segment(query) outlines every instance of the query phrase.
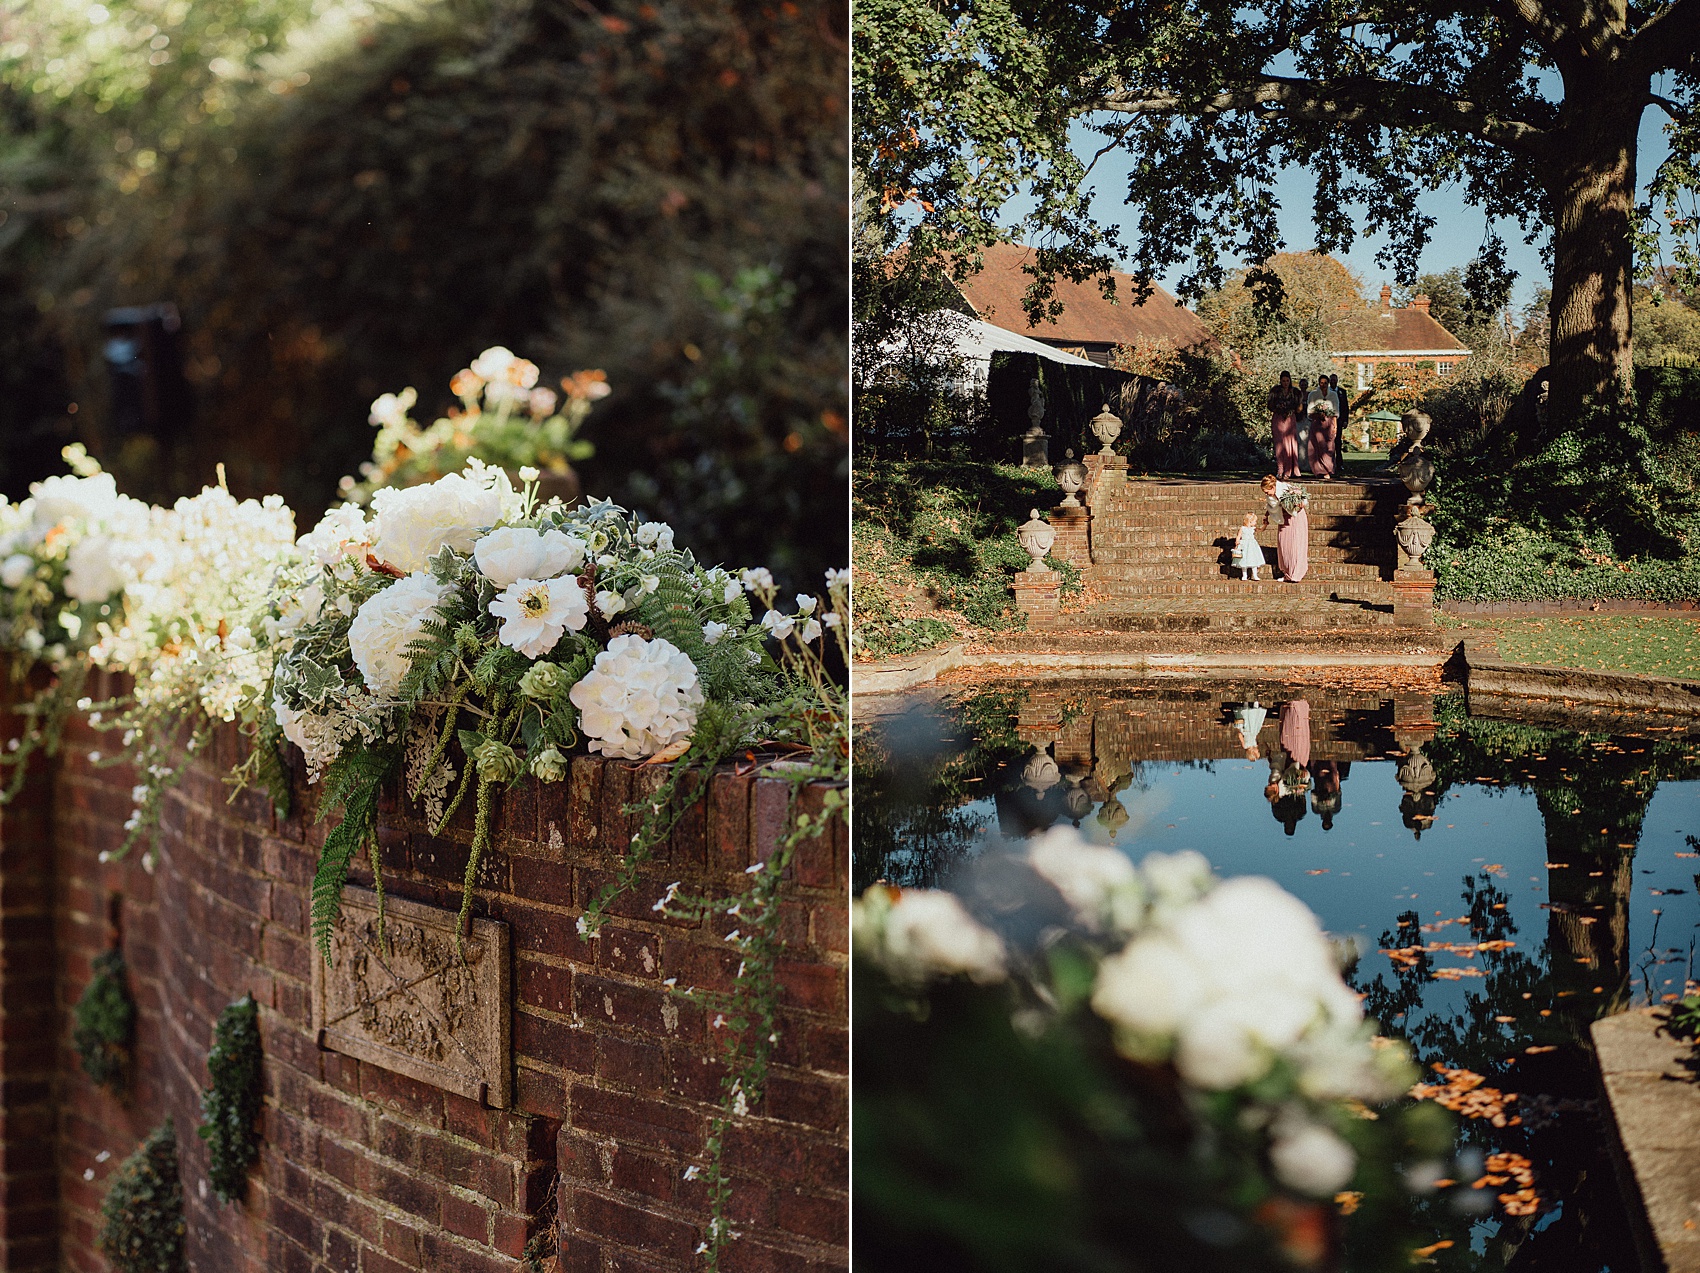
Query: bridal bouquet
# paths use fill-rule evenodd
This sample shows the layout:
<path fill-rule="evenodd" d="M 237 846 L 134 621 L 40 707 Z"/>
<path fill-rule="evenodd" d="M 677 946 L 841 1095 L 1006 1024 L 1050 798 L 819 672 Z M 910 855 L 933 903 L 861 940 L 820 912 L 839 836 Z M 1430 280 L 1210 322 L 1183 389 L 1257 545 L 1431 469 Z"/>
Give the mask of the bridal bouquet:
<path fill-rule="evenodd" d="M 1107 1268 L 1128 1265 L 1236 1270 L 1338 1267 L 1348 1249 L 1355 1269 L 1407 1266 L 1418 1235 L 1408 1231 L 1401 1171 L 1446 1151 L 1450 1124 L 1440 1111 L 1401 1099 L 1417 1074 L 1403 1046 L 1380 1037 L 1340 975 L 1340 954 L 1302 903 L 1265 878 L 1216 879 L 1200 854 L 1149 855 L 1139 867 L 1118 850 L 1087 845 L 1073 828 L 1059 828 L 996 868 L 975 909 L 954 893 L 873 886 L 855 904 L 858 1100 L 857 1233 L 874 1255 L 914 1248 L 971 1254 L 987 1267 Z"/>
<path fill-rule="evenodd" d="M 1286 490 L 1278 497 L 1278 503 L 1284 513 L 1290 516 L 1307 507 L 1308 503 L 1308 493 L 1301 487 L 1295 484 L 1287 484 Z"/>

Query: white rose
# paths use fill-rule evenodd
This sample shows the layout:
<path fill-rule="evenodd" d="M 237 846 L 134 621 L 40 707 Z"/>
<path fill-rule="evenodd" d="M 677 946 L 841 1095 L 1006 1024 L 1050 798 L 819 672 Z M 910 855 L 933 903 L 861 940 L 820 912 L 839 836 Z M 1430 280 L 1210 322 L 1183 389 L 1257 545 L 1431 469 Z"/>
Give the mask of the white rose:
<path fill-rule="evenodd" d="M 522 578 L 509 585 L 489 606 L 490 613 L 503 621 L 498 635 L 501 642 L 529 658 L 538 659 L 554 648 L 566 630 L 582 630 L 588 618 L 588 601 L 576 578 L 564 577 L 543 581 Z"/>
<path fill-rule="evenodd" d="M 964 975 L 981 984 L 996 982 L 1006 976 L 1004 944 L 998 936 L 978 923 L 953 893 L 933 890 L 904 890 L 884 918 L 884 944 L 887 963 L 899 976 Z"/>
<path fill-rule="evenodd" d="M 619 593 L 607 590 L 597 591 L 594 603 L 600 614 L 605 618 L 611 618 L 626 608 L 625 598 Z"/>
<path fill-rule="evenodd" d="M 573 686 L 568 698 L 579 711 L 580 725 L 592 751 L 627 759 L 640 759 L 690 738 L 704 697 L 696 668 L 684 653 L 662 638 L 647 640 L 632 633 L 615 637 L 596 658 L 591 671 Z"/>
<path fill-rule="evenodd" d="M 1353 1149 L 1333 1131 L 1314 1123 L 1307 1122 L 1296 1128 L 1279 1132 L 1271 1147 L 1270 1158 L 1276 1178 L 1291 1189 L 1315 1197 L 1331 1197 L 1349 1184 L 1356 1168 L 1356 1155 Z"/>
<path fill-rule="evenodd" d="M 503 527 L 492 531 L 478 539 L 473 551 L 479 570 L 499 588 L 505 588 L 519 580 L 547 580 L 567 572 L 576 572 L 584 564 L 586 548 L 582 542 L 556 529 L 541 532 L 524 527 Z"/>
<path fill-rule="evenodd" d="M 1141 898 L 1138 874 L 1130 859 L 1119 850 L 1087 844 L 1075 828 L 1064 826 L 1054 828 L 1033 842 L 1028 858 L 1035 871 L 1055 887 L 1083 923 L 1097 932 L 1110 925 L 1125 929 L 1138 920 Z"/>
<path fill-rule="evenodd" d="M 1164 936 L 1154 935 L 1139 940 L 1101 961 L 1091 1001 L 1094 1011 L 1112 1023 L 1146 1035 L 1171 1035 L 1198 1010 L 1207 992 L 1196 959 Z"/>
<path fill-rule="evenodd" d="M 644 546 L 664 550 L 671 550 L 674 545 L 674 530 L 665 522 L 645 522 L 640 525 L 635 533 L 636 542 Z"/>
<path fill-rule="evenodd" d="M 1317 993 L 1323 985 L 1340 980 L 1332 948 L 1309 908 L 1270 879 L 1246 875 L 1222 883 L 1199 902 L 1177 913 L 1171 925 L 1176 939 L 1202 958 L 1208 953 L 1213 982 L 1224 991 L 1251 985 L 1279 983 Z"/>
<path fill-rule="evenodd" d="M 64 581 L 65 592 L 71 599 L 82 602 L 102 602 L 125 587 L 126 580 L 115 561 L 114 546 L 108 536 L 96 535 L 84 538 L 71 548 L 67 557 L 68 571 Z"/>
<path fill-rule="evenodd" d="M 18 553 L 7 557 L 0 564 L 0 584 L 13 589 L 18 588 L 33 574 L 36 564 L 33 558 L 26 554 Z"/>
<path fill-rule="evenodd" d="M 1173 854 L 1153 853 L 1146 856 L 1140 864 L 1140 869 L 1154 900 L 1159 906 L 1168 907 L 1183 905 L 1195 901 L 1208 890 L 1213 880 L 1210 864 L 1202 854 L 1192 850 L 1184 850 Z"/>
<path fill-rule="evenodd" d="M 485 469 L 468 475 L 451 474 L 430 484 L 408 488 L 384 488 L 375 493 L 372 503 L 376 516 L 374 531 L 374 551 L 381 560 L 396 568 L 410 572 L 427 570 L 429 559 L 446 544 L 461 552 L 471 552 L 481 530 L 501 520 L 504 494 L 511 494 L 511 484 L 500 469 Z"/>
<path fill-rule="evenodd" d="M 348 633 L 352 656 L 369 690 L 379 698 L 394 698 L 410 666 L 406 648 L 423 632 L 423 625 L 450 591 L 427 574 L 416 572 L 402 579 L 365 601 L 355 615 Z"/>

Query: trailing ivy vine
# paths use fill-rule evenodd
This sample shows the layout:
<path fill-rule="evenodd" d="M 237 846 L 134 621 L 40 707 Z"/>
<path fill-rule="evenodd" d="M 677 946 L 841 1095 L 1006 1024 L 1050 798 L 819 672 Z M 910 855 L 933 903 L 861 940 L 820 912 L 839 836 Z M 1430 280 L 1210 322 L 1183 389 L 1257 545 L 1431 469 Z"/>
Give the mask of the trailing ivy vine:
<path fill-rule="evenodd" d="M 221 1011 L 207 1063 L 212 1086 L 202 1092 L 201 1105 L 205 1122 L 197 1132 L 208 1144 L 209 1157 L 208 1178 L 222 1203 L 240 1202 L 247 1190 L 247 1169 L 258 1159 L 260 1147 L 259 1122 L 263 1102 L 261 1041 L 256 1000 L 249 994 Z"/>
<path fill-rule="evenodd" d="M 127 1082 L 135 1027 L 136 1007 L 127 983 L 126 966 L 121 951 L 116 947 L 97 956 L 93 962 L 93 975 L 74 1008 L 73 1043 L 85 1072 L 92 1080 L 116 1093 L 122 1092 Z"/>
<path fill-rule="evenodd" d="M 101 1210 L 101 1224 L 96 1247 L 111 1263 L 116 1273 L 180 1273 L 184 1270 L 186 1226 L 174 1124 L 168 1117 L 113 1174 Z"/>

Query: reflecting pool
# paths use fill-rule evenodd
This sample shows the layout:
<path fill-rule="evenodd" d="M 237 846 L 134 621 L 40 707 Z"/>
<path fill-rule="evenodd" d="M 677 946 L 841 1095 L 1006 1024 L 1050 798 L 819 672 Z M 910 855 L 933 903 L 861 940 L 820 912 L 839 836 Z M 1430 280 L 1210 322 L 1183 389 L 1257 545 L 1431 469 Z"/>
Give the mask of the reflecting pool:
<path fill-rule="evenodd" d="M 1595 1017 L 1679 993 L 1694 974 L 1700 900 L 1700 730 L 1653 719 L 1580 729 L 1467 715 L 1462 697 L 1313 689 L 1275 683 L 1164 687 L 1067 684 L 924 691 L 858 702 L 854 814 L 855 883 L 949 888 L 1008 930 L 1027 902 L 1006 866 L 1024 837 L 1062 823 L 1134 856 L 1196 848 L 1224 875 L 1267 874 L 1309 905 L 1332 934 L 1358 951 L 1348 976 L 1386 1032 L 1408 1040 L 1420 1064 L 1468 1070 L 1508 1094 L 1511 1120 L 1461 1122 L 1458 1161 L 1464 1171 L 1491 1153 L 1517 1152 L 1532 1161 L 1539 1206 L 1519 1217 L 1495 1205 L 1495 1188 L 1450 1187 L 1415 1201 L 1424 1224 L 1453 1245 L 1434 1254 L 1438 1268 L 1559 1269 L 1583 1273 L 1637 1269 L 1626 1214 L 1609 1160 L 1586 1034 Z"/>

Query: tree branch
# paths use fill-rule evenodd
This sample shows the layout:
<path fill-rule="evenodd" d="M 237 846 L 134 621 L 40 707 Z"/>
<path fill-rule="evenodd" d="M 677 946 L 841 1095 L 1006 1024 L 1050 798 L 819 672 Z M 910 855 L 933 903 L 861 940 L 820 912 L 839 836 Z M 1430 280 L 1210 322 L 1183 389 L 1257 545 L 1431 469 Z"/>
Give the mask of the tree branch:
<path fill-rule="evenodd" d="M 1700 48 L 1700 0 L 1673 0 L 1670 4 L 1643 24 L 1630 42 L 1628 53 L 1639 69 L 1650 75 L 1662 70 L 1678 68 L 1679 59 L 1686 55 L 1692 58 L 1694 49 Z"/>
<path fill-rule="evenodd" d="M 1672 119 L 1681 124 L 1687 124 L 1693 122 L 1695 118 L 1692 110 L 1681 106 L 1667 98 L 1655 93 L 1648 93 L 1648 101 L 1664 110 Z"/>
<path fill-rule="evenodd" d="M 1535 152 L 1546 136 L 1542 129 L 1526 121 L 1490 115 L 1476 104 L 1423 87 L 1376 79 L 1362 79 L 1331 84 L 1289 77 L 1269 77 L 1257 82 L 1223 90 L 1200 100 L 1165 90 L 1123 90 L 1105 94 L 1087 105 L 1087 109 L 1136 114 L 1191 114 L 1212 115 L 1267 111 L 1272 105 L 1303 121 L 1350 124 L 1402 114 L 1519 151 Z"/>

